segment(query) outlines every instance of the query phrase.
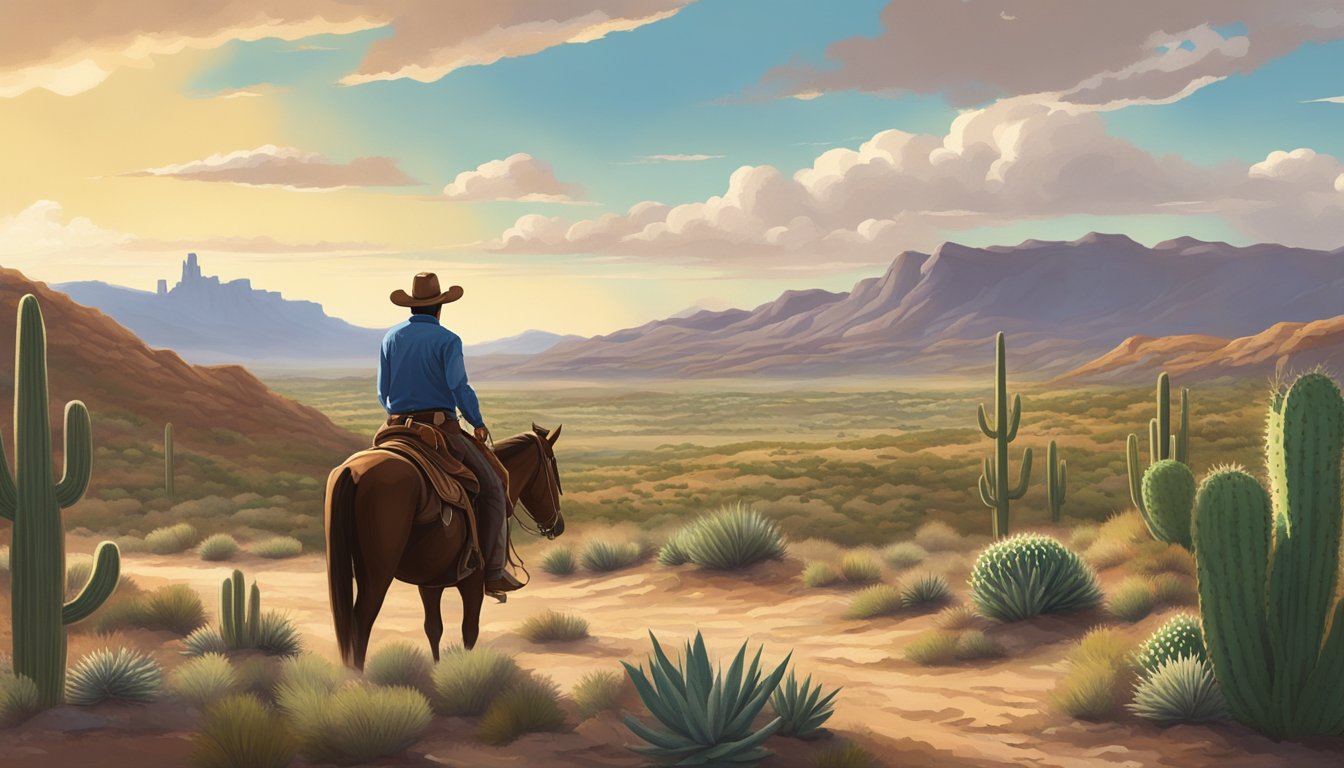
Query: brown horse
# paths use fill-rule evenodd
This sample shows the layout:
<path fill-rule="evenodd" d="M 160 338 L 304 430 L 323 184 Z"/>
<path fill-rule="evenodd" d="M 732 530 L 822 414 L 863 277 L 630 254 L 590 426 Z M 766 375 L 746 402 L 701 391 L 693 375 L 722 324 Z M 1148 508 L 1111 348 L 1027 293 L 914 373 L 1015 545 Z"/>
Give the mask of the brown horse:
<path fill-rule="evenodd" d="M 393 579 L 417 585 L 425 610 L 424 629 L 437 662 L 442 631 L 441 598 L 446 587 L 457 586 L 463 605 L 462 634 L 464 647 L 471 649 L 477 641 L 484 590 L 483 567 L 462 576 L 460 566 L 469 535 L 461 514 L 453 514 L 446 522 L 425 511 L 437 508 L 438 498 L 417 467 L 397 454 L 380 452 L 354 469 L 349 461 L 334 469 L 329 480 L 326 513 L 328 585 L 337 640 L 344 663 L 362 670 L 372 628 Z M 553 447 L 561 432 L 558 426 L 554 433 L 533 424 L 533 430 L 498 441 L 493 451 L 509 473 L 509 501 L 524 508 L 536 527 L 532 532 L 552 539 L 564 533 L 564 521 L 560 511 L 561 487 Z"/>

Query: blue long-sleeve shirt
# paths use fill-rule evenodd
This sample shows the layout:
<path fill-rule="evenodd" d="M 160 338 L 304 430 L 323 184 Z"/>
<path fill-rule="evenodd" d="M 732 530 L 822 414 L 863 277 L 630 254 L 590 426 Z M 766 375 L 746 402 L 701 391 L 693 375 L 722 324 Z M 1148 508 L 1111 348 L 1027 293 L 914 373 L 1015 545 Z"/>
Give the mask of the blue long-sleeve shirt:
<path fill-rule="evenodd" d="M 452 412 L 456 408 L 469 423 L 476 427 L 484 426 L 477 396 L 467 380 L 461 338 L 441 325 L 432 315 L 412 315 L 408 320 L 390 329 L 382 342 L 377 388 L 379 402 L 389 414 L 436 410 Z"/>

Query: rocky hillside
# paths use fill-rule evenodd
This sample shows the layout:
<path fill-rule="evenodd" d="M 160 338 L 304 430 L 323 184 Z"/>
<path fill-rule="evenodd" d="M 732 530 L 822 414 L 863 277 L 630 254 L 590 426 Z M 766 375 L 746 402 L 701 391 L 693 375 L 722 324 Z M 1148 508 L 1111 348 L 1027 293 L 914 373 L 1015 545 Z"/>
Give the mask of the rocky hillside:
<path fill-rule="evenodd" d="M 704 376 L 873 374 L 912 377 L 980 372 L 992 365 L 992 336 L 1001 329 L 1009 334 L 1014 370 L 1046 378 L 1069 371 L 1134 335 L 1207 334 L 1225 339 L 1255 333 L 1278 322 L 1307 322 L 1337 314 L 1344 289 L 1344 251 L 1323 252 L 1267 244 L 1239 247 L 1181 237 L 1149 248 L 1120 235 L 1091 234 L 1072 242 L 1027 241 L 1017 246 L 973 248 L 948 242 L 931 253 L 903 252 L 882 276 L 859 281 L 850 292 L 793 291 L 752 310 L 733 309 L 668 319 L 586 340 L 562 343 L 527 360 L 499 366 L 491 374 L 527 376 Z"/>
<path fill-rule="evenodd" d="M 1104 381 L 1122 382 L 1145 381 L 1163 369 L 1181 380 L 1198 380 L 1229 376 L 1273 379 L 1321 366 L 1337 372 L 1344 369 L 1344 315 L 1307 323 L 1279 323 L 1258 334 L 1232 339 L 1193 335 L 1158 337 L 1131 337 L 1106 354 L 1061 376 L 1062 381 Z"/>
<path fill-rule="evenodd" d="M 11 425 L 15 331 L 18 300 L 27 292 L 38 296 L 47 325 L 49 381 L 53 423 L 59 431 L 64 403 L 75 398 L 84 401 L 92 413 L 95 446 L 101 430 L 134 431 L 147 442 L 157 442 L 166 422 L 173 422 L 180 451 L 207 444 L 213 452 L 273 460 L 295 473 L 328 466 L 363 443 L 363 439 L 337 427 L 322 413 L 275 394 L 245 369 L 235 366 L 204 367 L 187 364 L 175 352 L 153 349 L 100 311 L 77 304 L 65 295 L 24 277 L 17 271 L 0 268 L 0 409 L 6 448 L 12 451 Z"/>

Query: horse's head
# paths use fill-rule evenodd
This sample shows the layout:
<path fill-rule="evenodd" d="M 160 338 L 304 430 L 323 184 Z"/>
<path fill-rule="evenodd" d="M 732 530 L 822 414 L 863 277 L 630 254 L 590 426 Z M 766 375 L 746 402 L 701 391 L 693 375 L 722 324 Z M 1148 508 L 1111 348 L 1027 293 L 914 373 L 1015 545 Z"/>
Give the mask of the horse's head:
<path fill-rule="evenodd" d="M 531 431 L 500 440 L 495 447 L 496 453 L 510 471 L 510 485 L 516 489 L 518 501 L 535 524 L 539 534 L 553 539 L 563 534 L 565 527 L 559 498 L 563 492 L 553 447 L 560 436 L 562 427 L 557 427 L 553 432 L 534 423 Z"/>

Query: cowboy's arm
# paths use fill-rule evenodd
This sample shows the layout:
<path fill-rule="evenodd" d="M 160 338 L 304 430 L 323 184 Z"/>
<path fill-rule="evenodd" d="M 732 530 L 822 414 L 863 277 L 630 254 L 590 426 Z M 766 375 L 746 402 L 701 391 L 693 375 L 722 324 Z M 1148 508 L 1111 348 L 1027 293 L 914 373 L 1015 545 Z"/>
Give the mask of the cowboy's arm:
<path fill-rule="evenodd" d="M 447 383 L 454 396 L 458 409 L 466 420 L 474 427 L 481 429 L 486 426 L 481 414 L 477 396 L 467 379 L 461 340 L 455 337 L 450 341 L 445 354 L 445 371 Z"/>
<path fill-rule="evenodd" d="M 390 379 L 390 363 L 386 345 L 384 343 L 380 348 L 380 362 L 377 379 L 377 395 L 379 403 L 390 413 L 390 401 L 388 391 L 388 386 Z"/>

